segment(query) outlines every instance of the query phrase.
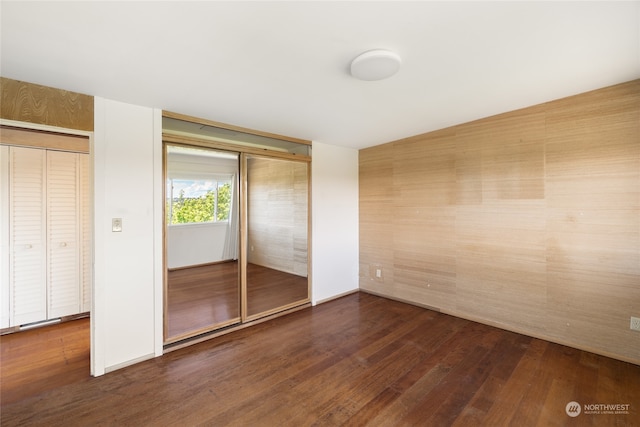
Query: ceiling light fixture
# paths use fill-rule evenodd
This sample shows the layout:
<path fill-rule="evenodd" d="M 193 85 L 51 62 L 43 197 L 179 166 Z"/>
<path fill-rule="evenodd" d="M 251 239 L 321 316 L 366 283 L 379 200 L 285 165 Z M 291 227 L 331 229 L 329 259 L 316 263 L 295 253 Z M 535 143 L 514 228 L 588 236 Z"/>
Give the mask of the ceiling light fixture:
<path fill-rule="evenodd" d="M 376 49 L 365 52 L 358 56 L 352 61 L 350 70 L 352 76 L 361 80 L 372 81 L 385 79 L 392 76 L 398 72 L 401 64 L 401 60 L 400 56 L 393 52 L 381 49 Z"/>

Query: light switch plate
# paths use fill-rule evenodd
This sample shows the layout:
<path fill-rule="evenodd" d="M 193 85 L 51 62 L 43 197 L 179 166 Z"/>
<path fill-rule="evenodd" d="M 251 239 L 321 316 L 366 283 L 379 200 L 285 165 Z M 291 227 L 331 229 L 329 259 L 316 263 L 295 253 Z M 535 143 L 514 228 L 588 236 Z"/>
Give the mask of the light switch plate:
<path fill-rule="evenodd" d="M 112 232 L 122 232 L 122 218 L 112 218 Z"/>

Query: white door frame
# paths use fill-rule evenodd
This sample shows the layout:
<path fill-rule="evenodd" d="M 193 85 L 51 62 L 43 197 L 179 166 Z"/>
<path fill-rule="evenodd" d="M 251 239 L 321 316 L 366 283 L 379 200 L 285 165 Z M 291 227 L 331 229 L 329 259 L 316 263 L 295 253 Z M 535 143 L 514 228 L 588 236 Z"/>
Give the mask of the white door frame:
<path fill-rule="evenodd" d="M 87 137 L 89 141 L 89 186 L 90 190 L 89 199 L 89 206 L 94 206 L 94 170 L 93 166 L 94 146 L 94 133 L 90 131 L 85 131 L 54 126 L 4 119 L 0 119 L 0 125 L 31 130 L 45 131 L 78 136 Z M 91 313 L 93 313 L 95 305 L 95 279 L 93 266 L 95 262 L 94 255 L 94 231 L 92 226 L 90 231 L 91 235 L 91 243 L 88 248 L 83 249 L 90 251 L 91 263 L 91 281 L 90 285 L 92 298 L 91 305 Z M 90 223 L 94 225 L 94 212 L 92 208 L 90 211 Z M 91 340 L 91 358 L 93 359 L 94 355 L 93 350 L 93 340 Z M 90 322 L 93 323 L 93 316 L 90 316 Z"/>

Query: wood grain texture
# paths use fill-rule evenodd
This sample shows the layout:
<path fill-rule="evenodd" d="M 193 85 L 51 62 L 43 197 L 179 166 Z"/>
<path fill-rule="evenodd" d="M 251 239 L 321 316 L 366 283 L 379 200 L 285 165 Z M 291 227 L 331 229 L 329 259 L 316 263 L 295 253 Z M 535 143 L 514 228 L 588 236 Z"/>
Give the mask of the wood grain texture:
<path fill-rule="evenodd" d="M 173 270 L 167 272 L 167 329 L 165 337 L 165 344 L 179 341 L 215 330 L 241 323 L 239 270 L 238 261 L 229 261 Z M 304 277 L 248 263 L 247 268 L 248 281 L 246 290 L 247 298 L 247 314 L 252 320 L 308 302 L 308 279 Z"/>
<path fill-rule="evenodd" d="M 173 270 L 167 271 L 166 320 L 165 343 L 175 341 L 200 334 L 227 325 L 240 322 L 240 289 L 238 261 L 230 261 Z"/>
<path fill-rule="evenodd" d="M 360 231 L 359 248 L 359 268 L 360 282 L 366 277 L 368 282 L 368 289 L 373 290 L 390 286 L 394 286 L 393 273 L 393 230 L 391 226 L 393 219 L 393 148 L 391 144 L 379 146 L 379 150 L 360 150 L 359 155 L 359 210 L 367 212 L 367 215 L 360 215 L 359 222 Z M 381 268 L 382 277 L 376 277 L 375 268 Z M 381 223 L 386 225 L 381 227 Z"/>
<path fill-rule="evenodd" d="M 191 425 L 224 426 L 538 426 L 565 425 L 632 426 L 640 416 L 640 366 L 638 366 L 360 292 L 247 328 L 95 378 L 86 377 L 67 382 L 50 381 L 54 386 L 2 403 L 0 423 L 4 426 L 137 425 L 152 426 Z M 566 416 L 565 405 L 573 400 L 583 403 L 629 403 L 629 414 Z"/>
<path fill-rule="evenodd" d="M 360 154 L 360 288 L 464 317 L 640 364 L 640 343 L 637 332 L 629 330 L 629 316 L 640 316 L 640 80 L 630 82 L 363 150 Z M 374 276 L 375 266 L 382 266 L 382 279 Z"/>
<path fill-rule="evenodd" d="M 246 318 L 251 319 L 263 312 L 269 314 L 283 308 L 302 304 L 308 302 L 310 297 L 310 289 L 308 277 L 309 183 L 309 164 L 305 162 L 293 161 L 263 157 L 248 156 L 246 160 L 247 240 L 246 249 L 247 269 L 246 273 L 247 305 Z M 282 296 L 277 298 L 259 297 L 252 297 L 252 289 L 255 295 L 261 295 L 255 292 L 263 287 L 262 271 L 254 266 L 262 266 L 283 274 L 276 282 Z M 266 306 L 267 301 L 276 305 Z"/>
<path fill-rule="evenodd" d="M 17 128 L 4 125 L 0 127 L 0 142 L 4 144 L 18 146 L 26 147 L 45 148 L 55 150 L 85 153 L 89 153 L 89 137 L 48 132 L 22 128 Z"/>
<path fill-rule="evenodd" d="M 94 100 L 92 96 L 0 77 L 0 92 L 1 96 L 0 109 L 0 117 L 5 119 L 86 131 L 93 131 L 94 125 Z"/>
<path fill-rule="evenodd" d="M 262 317 L 267 314 L 280 311 L 284 308 L 301 305 L 309 301 L 309 287 L 307 277 L 297 275 L 284 272 L 253 264 L 247 264 L 247 314 L 249 318 Z"/>
<path fill-rule="evenodd" d="M 307 277 L 308 239 L 307 233 L 308 229 L 308 163 L 261 157 L 250 156 L 247 160 L 248 251 L 247 258 L 248 262 Z"/>
<path fill-rule="evenodd" d="M 67 385 L 84 381 L 90 378 L 89 317 L 54 325 L 0 336 L 0 401 L 3 406 Z M 5 425 L 4 419 L 0 424 Z"/>

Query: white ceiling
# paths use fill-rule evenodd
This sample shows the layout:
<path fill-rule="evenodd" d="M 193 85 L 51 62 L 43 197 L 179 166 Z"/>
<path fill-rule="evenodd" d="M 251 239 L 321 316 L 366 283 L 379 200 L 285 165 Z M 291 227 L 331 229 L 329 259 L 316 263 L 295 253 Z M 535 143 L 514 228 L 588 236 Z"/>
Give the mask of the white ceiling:
<path fill-rule="evenodd" d="M 1 27 L 0 74 L 5 77 L 176 112 L 241 126 L 345 147 L 362 148 L 630 80 L 640 78 L 640 2 L 460 2 L 266 1 L 62 2 L 0 2 Z M 350 61 L 365 50 L 384 48 L 397 52 L 404 59 L 400 71 L 388 80 L 373 82 L 358 81 L 348 74 Z"/>

